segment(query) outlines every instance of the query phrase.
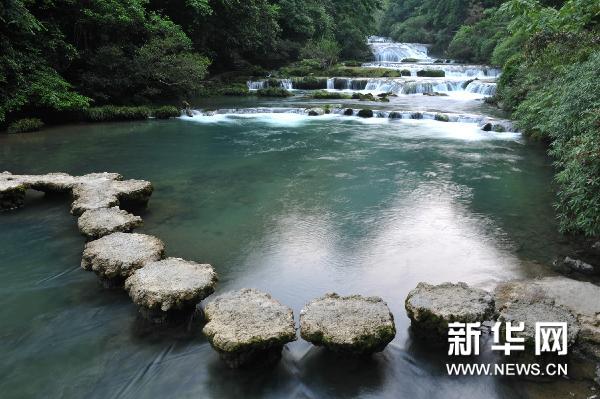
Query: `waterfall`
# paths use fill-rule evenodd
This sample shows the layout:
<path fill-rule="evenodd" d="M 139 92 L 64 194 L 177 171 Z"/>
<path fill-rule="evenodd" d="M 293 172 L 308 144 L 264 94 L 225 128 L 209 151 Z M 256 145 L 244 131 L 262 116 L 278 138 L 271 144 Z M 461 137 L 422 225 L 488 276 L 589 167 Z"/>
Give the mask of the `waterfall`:
<path fill-rule="evenodd" d="M 467 92 L 480 94 L 486 96 L 494 96 L 496 92 L 496 83 L 490 82 L 484 82 L 475 80 L 469 83 L 465 89 Z"/>
<path fill-rule="evenodd" d="M 376 37 L 373 36 L 368 39 L 368 45 L 370 46 L 376 61 L 381 62 L 400 62 L 404 59 L 431 60 L 428 55 L 428 50 L 427 45 L 415 43 L 397 43 L 388 38 Z"/>
<path fill-rule="evenodd" d="M 327 79 L 327 90 L 334 90 L 335 88 L 335 78 L 331 78 Z"/>
<path fill-rule="evenodd" d="M 384 68 L 409 71 L 412 76 L 416 76 L 416 72 L 422 70 L 439 70 L 444 71 L 445 77 L 468 78 L 474 78 L 487 79 L 500 77 L 501 69 L 480 65 L 441 64 L 420 64 L 410 63 L 388 62 L 372 62 L 363 64 L 363 67 Z"/>
<path fill-rule="evenodd" d="M 264 81 L 247 81 L 247 85 L 249 90 L 258 90 L 263 89 L 267 86 L 267 82 L 263 80 Z"/>
<path fill-rule="evenodd" d="M 269 80 L 250 81 L 252 80 L 246 82 L 249 90 L 257 90 L 264 89 L 269 87 Z M 293 84 L 291 79 L 271 79 L 270 82 L 276 81 L 279 86 L 287 90 L 293 90 Z"/>

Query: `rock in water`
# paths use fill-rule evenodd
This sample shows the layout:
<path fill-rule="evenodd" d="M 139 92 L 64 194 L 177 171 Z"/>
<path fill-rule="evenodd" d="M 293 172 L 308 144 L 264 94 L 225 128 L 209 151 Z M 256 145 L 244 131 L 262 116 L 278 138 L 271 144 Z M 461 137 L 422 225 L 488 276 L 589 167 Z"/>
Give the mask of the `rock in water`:
<path fill-rule="evenodd" d="M 148 319 L 155 322 L 163 322 L 167 320 L 170 313 L 193 310 L 199 302 L 214 292 L 214 288 L 217 281 L 217 275 L 210 264 L 200 264 L 179 258 L 167 258 L 167 259 L 148 263 L 142 268 L 134 271 L 132 275 L 125 280 L 125 288 L 135 304 L 139 306 L 142 314 Z"/>
<path fill-rule="evenodd" d="M 82 234 L 91 239 L 96 239 L 115 232 L 129 232 L 138 227 L 143 223 L 141 217 L 133 215 L 116 207 L 110 208 L 102 208 L 85 211 L 78 219 L 78 228 Z"/>
<path fill-rule="evenodd" d="M 118 285 L 126 278 L 130 276 L 135 270 L 143 267 L 146 263 L 159 260 L 163 258 L 165 248 L 163 242 L 154 236 L 134 233 L 128 233 L 116 232 L 86 244 L 83 254 L 81 265 L 82 269 L 94 271 L 102 280 L 106 280 L 109 285 Z"/>
<path fill-rule="evenodd" d="M 23 207 L 27 186 L 20 181 L 11 180 L 9 176 L 2 173 L 0 181 L 0 210 L 8 210 Z"/>
<path fill-rule="evenodd" d="M 450 283 L 445 283 L 438 285 L 433 285 L 421 282 L 408 295 L 405 302 L 405 307 L 414 329 L 419 333 L 419 338 L 446 339 L 448 332 L 448 323 L 455 322 L 482 322 L 493 319 L 495 313 L 493 296 L 488 292 L 480 289 L 469 287 L 466 283 L 460 282 L 456 284 Z"/>
<path fill-rule="evenodd" d="M 268 364 L 278 360 L 284 345 L 296 339 L 295 325 L 292 310 L 273 299 L 269 294 L 253 289 L 243 289 L 221 295 L 211 302 L 207 304 L 204 310 L 207 323 L 202 330 L 213 347 L 227 364 L 233 368 L 252 363 Z"/>
<path fill-rule="evenodd" d="M 336 294 L 331 293 L 310 302 L 302 310 L 300 316 L 300 330 L 302 338 L 316 345 L 323 346 L 333 351 L 357 354 L 369 354 L 381 351 L 392 341 L 396 333 L 393 317 L 386 303 L 380 297 L 364 297 L 357 295 L 343 297 Z"/>
<path fill-rule="evenodd" d="M 517 311 L 525 312 L 534 321 L 566 321 L 569 325 L 569 342 L 575 341 L 575 349 L 587 356 L 592 356 L 600 360 L 600 324 L 597 319 L 600 314 L 600 287 L 588 282 L 583 282 L 564 277 L 547 277 L 542 279 L 509 281 L 501 284 L 496 288 L 495 293 L 498 308 L 505 313 L 510 312 L 506 317 L 524 317 L 519 315 L 513 316 Z M 544 303 L 544 309 L 535 310 L 535 304 Z M 530 310 L 525 310 L 526 304 L 530 305 Z M 575 322 L 570 314 L 576 317 Z M 576 341 L 573 333 L 577 336 Z"/>

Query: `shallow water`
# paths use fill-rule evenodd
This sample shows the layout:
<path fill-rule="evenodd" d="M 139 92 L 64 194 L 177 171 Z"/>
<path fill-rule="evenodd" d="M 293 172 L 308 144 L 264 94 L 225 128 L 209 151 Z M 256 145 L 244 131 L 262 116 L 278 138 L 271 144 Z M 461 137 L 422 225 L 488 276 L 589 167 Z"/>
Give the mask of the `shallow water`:
<path fill-rule="evenodd" d="M 20 173 L 116 171 L 128 178 L 149 179 L 156 186 L 141 231 L 159 236 L 167 244 L 167 254 L 213 264 L 221 277 L 217 293 L 242 287 L 258 287 L 293 308 L 296 318 L 304 303 L 329 291 L 383 296 L 395 316 L 398 334 L 385 351 L 368 360 L 350 360 L 333 356 L 300 340 L 287 346 L 281 362 L 271 370 L 228 371 L 200 333 L 201 322 L 165 330 L 148 326 L 141 320 L 125 292 L 102 290 L 94 275 L 78 268 L 83 244 L 65 199 L 29 195 L 25 209 L 0 214 L 0 337 L 0 391 L 3 397 L 130 398 L 199 397 L 203 398 L 260 397 L 336 398 L 341 397 L 488 398 L 559 397 L 586 392 L 587 382 L 565 381 L 539 384 L 511 378 L 446 377 L 443 354 L 412 338 L 404 308 L 405 295 L 419 282 L 464 281 L 487 289 L 506 279 L 551 274 L 549 262 L 567 245 L 557 233 L 552 206 L 552 171 L 544 149 L 513 134 L 482 132 L 473 124 L 402 120 L 363 120 L 348 118 L 261 115 L 208 120 L 178 120 L 60 127 L 33 134 L 0 136 L 0 169 Z"/>

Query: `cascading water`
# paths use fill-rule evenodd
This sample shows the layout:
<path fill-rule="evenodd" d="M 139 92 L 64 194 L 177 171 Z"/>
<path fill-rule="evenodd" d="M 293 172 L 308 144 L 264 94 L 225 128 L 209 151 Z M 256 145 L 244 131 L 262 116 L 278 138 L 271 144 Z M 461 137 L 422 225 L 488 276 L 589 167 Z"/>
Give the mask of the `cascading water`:
<path fill-rule="evenodd" d="M 249 90 L 257 90 L 264 89 L 270 87 L 270 82 L 276 81 L 278 86 L 287 90 L 293 90 L 293 83 L 291 79 L 274 79 L 272 80 L 248 81 L 247 82 L 247 86 Z"/>
<path fill-rule="evenodd" d="M 368 45 L 370 46 L 376 61 L 381 62 L 400 62 L 405 59 L 414 59 L 427 61 L 432 59 L 428 56 L 428 50 L 427 45 L 415 43 L 397 43 L 388 38 L 373 36 L 368 38 Z"/>
<path fill-rule="evenodd" d="M 486 96 L 494 96 L 496 93 L 496 83 L 492 82 L 471 81 L 464 90 L 468 92 L 480 94 Z"/>

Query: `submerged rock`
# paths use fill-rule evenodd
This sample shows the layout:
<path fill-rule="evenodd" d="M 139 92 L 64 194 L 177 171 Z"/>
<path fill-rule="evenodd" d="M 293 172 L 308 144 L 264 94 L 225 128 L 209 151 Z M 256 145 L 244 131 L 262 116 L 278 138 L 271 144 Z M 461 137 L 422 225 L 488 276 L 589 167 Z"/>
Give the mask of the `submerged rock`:
<path fill-rule="evenodd" d="M 129 213 L 117 207 L 102 208 L 85 211 L 78 219 L 78 227 L 81 233 L 87 237 L 93 239 L 99 238 L 115 232 L 129 232 L 142 225 L 142 218 Z"/>
<path fill-rule="evenodd" d="M 558 270 L 567 273 L 572 272 L 576 272 L 588 275 L 596 274 L 596 268 L 591 264 L 583 261 L 579 259 L 575 259 L 568 256 L 564 257 L 565 258 L 555 260 L 553 264 Z"/>
<path fill-rule="evenodd" d="M 323 346 L 334 351 L 358 354 L 368 354 L 381 351 L 392 341 L 396 333 L 393 316 L 385 302 L 380 297 L 364 297 L 357 295 L 343 297 L 333 293 L 312 301 L 303 308 L 300 315 L 300 331 L 302 338 L 316 345 Z"/>
<path fill-rule="evenodd" d="M 155 322 L 164 322 L 172 312 L 193 310 L 199 302 L 214 292 L 214 288 L 217 282 L 217 275 L 211 265 L 198 263 L 178 258 L 169 258 L 147 263 L 143 268 L 136 270 L 126 280 L 124 286 L 135 304 L 139 306 L 142 314 L 148 319 Z"/>
<path fill-rule="evenodd" d="M 569 323 L 569 336 L 570 342 L 575 341 L 574 333 L 578 331 L 575 347 L 582 354 L 600 359 L 600 287 L 588 282 L 583 282 L 563 277 L 548 277 L 540 279 L 511 281 L 501 284 L 495 289 L 496 302 L 499 309 L 503 310 L 505 314 L 510 311 L 509 317 L 519 311 L 523 311 L 533 322 L 540 321 L 565 321 Z M 534 304 L 543 303 L 543 309 L 538 309 Z M 528 306 L 530 310 L 519 310 Z M 576 322 L 570 315 L 575 316 Z M 551 312 L 546 314 L 541 312 Z"/>
<path fill-rule="evenodd" d="M 270 363 L 279 359 L 284 345 L 296 339 L 294 319 L 292 310 L 273 299 L 269 294 L 253 289 L 243 289 L 221 295 L 206 305 L 204 312 L 208 322 L 202 330 L 213 347 L 230 367 L 238 367 L 251 363 Z"/>
<path fill-rule="evenodd" d="M 312 108 L 308 109 L 308 115 L 311 116 L 321 116 L 325 114 L 325 110 L 322 108 Z"/>
<path fill-rule="evenodd" d="M 438 285 L 433 285 L 421 282 L 408 295 L 405 302 L 405 307 L 413 327 L 421 336 L 435 339 L 446 338 L 448 331 L 448 323 L 455 322 L 482 322 L 492 319 L 495 313 L 493 296 L 488 292 L 480 289 L 469 287 L 466 283 L 460 282 L 456 284 L 450 283 L 445 283 Z"/>
<path fill-rule="evenodd" d="M 116 232 L 86 244 L 83 254 L 81 265 L 82 269 L 93 271 L 103 280 L 108 280 L 107 283 L 117 285 L 132 274 L 137 269 L 143 267 L 146 263 L 159 260 L 163 258 L 165 249 L 163 242 L 159 239 L 153 236 L 141 234 Z"/>

